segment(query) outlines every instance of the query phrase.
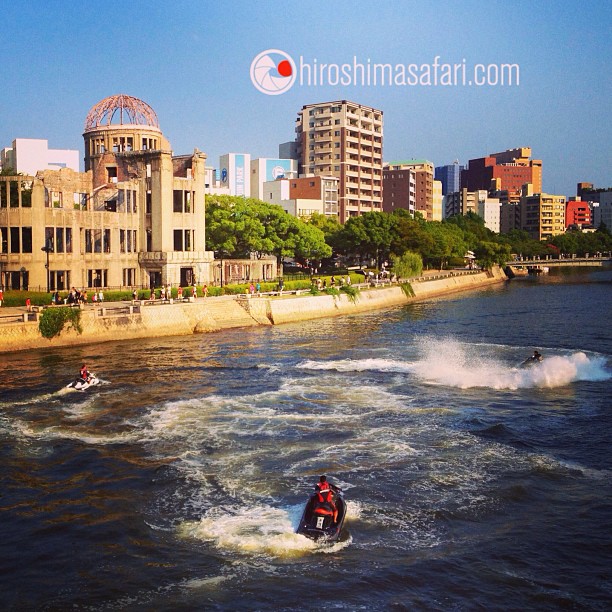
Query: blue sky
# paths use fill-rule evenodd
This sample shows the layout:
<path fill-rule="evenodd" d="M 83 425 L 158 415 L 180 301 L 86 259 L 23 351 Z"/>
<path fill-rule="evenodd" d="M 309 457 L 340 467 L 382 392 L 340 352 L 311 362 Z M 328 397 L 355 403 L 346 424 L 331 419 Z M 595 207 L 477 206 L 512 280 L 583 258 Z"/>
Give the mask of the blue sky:
<path fill-rule="evenodd" d="M 279 143 L 293 139 L 296 114 L 304 104 L 346 98 L 384 111 L 384 159 L 427 158 L 438 166 L 520 146 L 532 146 L 533 157 L 543 160 L 543 191 L 574 196 L 577 181 L 589 181 L 600 187 L 612 187 L 611 59 L 612 2 L 497 1 L 344 1 L 326 2 L 260 1 L 86 2 L 57 1 L 3 2 L 0 72 L 0 147 L 9 146 L 15 137 L 48 139 L 50 148 L 83 149 L 82 132 L 88 109 L 105 97 L 122 92 L 144 100 L 156 110 L 162 130 L 177 154 L 189 153 L 196 147 L 208 154 L 210 165 L 217 167 L 219 154 L 244 151 L 254 157 L 277 157 Z M 298 61 L 339 64 L 361 62 L 423 65 L 440 56 L 439 63 L 492 64 L 519 64 L 519 86 L 307 86 L 298 82 L 283 95 L 269 96 L 256 91 L 248 72 L 254 56 L 267 49 L 280 49 Z"/>

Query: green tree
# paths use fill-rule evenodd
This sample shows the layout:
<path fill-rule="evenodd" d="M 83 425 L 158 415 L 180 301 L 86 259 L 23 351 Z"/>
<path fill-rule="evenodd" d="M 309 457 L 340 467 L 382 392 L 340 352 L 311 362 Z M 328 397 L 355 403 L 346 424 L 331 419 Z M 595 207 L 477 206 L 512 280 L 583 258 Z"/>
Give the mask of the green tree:
<path fill-rule="evenodd" d="M 325 242 L 324 235 L 322 231 L 288 214 L 279 206 L 269 204 L 259 200 L 228 196 L 207 196 L 206 203 L 207 235 L 206 240 L 207 249 L 219 253 L 225 257 L 244 258 L 253 254 L 258 257 L 273 254 L 281 261 L 283 257 L 316 258 L 331 256 L 331 249 Z"/>
<path fill-rule="evenodd" d="M 502 266 L 510 260 L 510 245 L 491 241 L 480 241 L 474 250 L 474 253 L 478 262 L 483 269 L 489 269 L 495 264 Z"/>
<path fill-rule="evenodd" d="M 439 269 L 443 269 L 447 263 L 450 257 L 463 257 L 467 249 L 463 231 L 457 225 L 451 224 L 445 224 L 434 221 L 426 223 L 424 227 L 426 231 L 433 239 L 433 247 L 426 256 L 426 260 L 432 264 L 439 264 Z"/>
<path fill-rule="evenodd" d="M 350 217 L 340 232 L 335 235 L 333 244 L 337 250 L 348 255 L 357 255 L 361 263 L 365 258 L 374 258 L 379 268 L 385 260 L 389 258 L 391 247 L 396 235 L 396 219 L 387 213 L 377 212 L 369 212 L 357 217 Z"/>
<path fill-rule="evenodd" d="M 405 279 L 421 275 L 423 268 L 423 261 L 421 255 L 410 251 L 406 251 L 401 256 L 391 255 L 391 259 L 394 273 L 400 278 Z"/>

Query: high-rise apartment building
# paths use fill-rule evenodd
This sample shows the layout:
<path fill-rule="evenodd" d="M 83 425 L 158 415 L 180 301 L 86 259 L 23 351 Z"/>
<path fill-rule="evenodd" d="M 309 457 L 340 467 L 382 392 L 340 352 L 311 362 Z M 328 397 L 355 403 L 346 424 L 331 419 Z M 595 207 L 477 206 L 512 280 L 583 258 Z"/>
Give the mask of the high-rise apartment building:
<path fill-rule="evenodd" d="M 391 213 L 398 209 L 402 209 L 407 210 L 413 217 L 416 210 L 416 175 L 414 171 L 410 169 L 390 169 L 386 167 L 383 170 L 383 208 L 384 212 Z"/>
<path fill-rule="evenodd" d="M 413 159 L 411 160 L 390 162 L 386 163 L 384 167 L 385 171 L 405 171 L 410 170 L 414 173 L 416 185 L 415 196 L 415 210 L 421 213 L 426 220 L 430 221 L 434 220 L 433 213 L 433 193 L 434 165 L 430 162 L 426 160 L 421 160 Z"/>
<path fill-rule="evenodd" d="M 566 200 L 565 196 L 542 193 L 534 193 L 532 185 L 525 185 L 522 190 L 521 201 L 521 219 L 522 229 L 528 232 L 530 237 L 536 240 L 547 239 L 565 232 L 565 214 Z"/>
<path fill-rule="evenodd" d="M 504 190 L 508 192 L 508 202 L 519 202 L 521 197 L 521 190 L 524 184 L 531 184 L 533 188 L 533 193 L 540 193 L 542 189 L 542 160 L 531 160 L 531 147 L 522 147 L 492 154 L 487 157 L 469 160 L 467 169 L 461 171 L 461 186 L 471 191 L 481 190 L 496 191 Z"/>
<path fill-rule="evenodd" d="M 382 179 L 383 111 L 345 100 L 329 102 L 307 105 L 299 112 L 295 127 L 300 176 L 332 175 L 339 178 L 339 219 L 342 224 L 351 216 L 357 216 L 367 212 L 383 210 Z"/>

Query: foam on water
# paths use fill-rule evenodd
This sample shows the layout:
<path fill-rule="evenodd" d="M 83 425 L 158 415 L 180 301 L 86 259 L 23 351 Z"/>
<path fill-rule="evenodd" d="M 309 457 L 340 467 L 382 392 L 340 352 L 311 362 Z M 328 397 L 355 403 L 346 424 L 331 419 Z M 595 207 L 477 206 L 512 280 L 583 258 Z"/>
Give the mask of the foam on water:
<path fill-rule="evenodd" d="M 520 368 L 517 364 L 523 360 L 528 349 L 502 347 L 495 345 L 481 345 L 464 343 L 451 338 L 442 339 L 425 337 L 416 342 L 417 355 L 411 361 L 404 357 L 396 359 L 367 358 L 359 360 L 349 359 L 322 362 L 313 360 L 302 361 L 297 367 L 308 370 L 348 372 L 385 372 L 402 373 L 415 376 L 423 382 L 465 389 L 476 387 L 513 390 L 525 388 L 555 388 L 579 381 L 595 381 L 610 380 L 612 373 L 606 369 L 606 358 L 596 355 L 588 355 L 581 351 L 570 354 L 555 354 L 552 349 L 546 352 L 544 361 L 529 368 Z M 507 363 L 513 357 L 515 363 Z M 515 353 L 508 357 L 507 352 Z"/>
<path fill-rule="evenodd" d="M 323 362 L 312 360 L 307 360 L 298 364 L 296 367 L 311 370 L 333 370 L 341 372 L 363 372 L 370 371 L 393 372 L 401 373 L 406 372 L 410 372 L 413 368 L 413 364 L 390 359 L 374 358 L 366 359 L 346 359 L 327 362 Z"/>
<path fill-rule="evenodd" d="M 239 508 L 233 511 L 223 508 L 212 508 L 197 522 L 184 522 L 180 528 L 180 533 L 186 537 L 192 537 L 203 541 L 212 542 L 218 549 L 252 555 L 271 555 L 277 557 L 293 557 L 315 552 L 336 552 L 350 543 L 350 539 L 333 545 L 318 543 L 295 532 L 301 516 L 302 505 L 283 508 L 276 508 L 265 506 L 252 506 Z"/>
<path fill-rule="evenodd" d="M 598 381 L 607 380 L 612 377 L 612 373 L 606 370 L 604 357 L 598 356 L 587 356 L 583 351 L 565 355 L 546 354 L 542 362 L 527 368 L 512 366 L 481 346 L 462 343 L 451 339 L 442 340 L 426 338 L 419 342 L 421 357 L 415 366 L 414 371 L 417 376 L 426 382 L 465 389 L 477 387 L 514 390 L 524 388 L 552 388 L 564 386 L 576 381 Z"/>

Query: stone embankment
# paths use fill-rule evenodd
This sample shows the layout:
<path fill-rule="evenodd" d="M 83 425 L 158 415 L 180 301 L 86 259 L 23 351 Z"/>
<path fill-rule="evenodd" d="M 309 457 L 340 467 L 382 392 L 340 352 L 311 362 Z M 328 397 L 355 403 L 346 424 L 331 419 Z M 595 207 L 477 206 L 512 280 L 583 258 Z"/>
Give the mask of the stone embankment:
<path fill-rule="evenodd" d="M 65 328 L 60 335 L 50 340 L 43 338 L 38 328 L 37 316 L 17 309 L 1 309 L 0 314 L 0 353 L 34 348 L 57 347 L 108 341 L 214 332 L 225 329 L 296 322 L 326 317 L 366 312 L 405 304 L 451 293 L 484 287 L 507 280 L 505 274 L 497 268 L 490 272 L 456 272 L 410 280 L 410 296 L 398 285 L 362 288 L 354 302 L 344 292 L 337 296 L 326 295 L 293 295 L 286 292 L 282 295 L 208 297 L 188 302 L 159 303 L 141 302 L 87 306 L 82 309 L 81 321 L 82 333 Z"/>

